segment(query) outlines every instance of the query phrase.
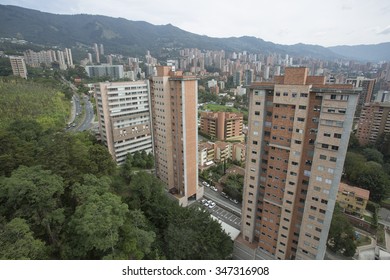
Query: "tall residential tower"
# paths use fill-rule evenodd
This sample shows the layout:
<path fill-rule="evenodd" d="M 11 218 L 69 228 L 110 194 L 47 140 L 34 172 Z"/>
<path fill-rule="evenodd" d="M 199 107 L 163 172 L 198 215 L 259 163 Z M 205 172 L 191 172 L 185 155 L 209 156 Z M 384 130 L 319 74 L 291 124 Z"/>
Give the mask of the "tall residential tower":
<path fill-rule="evenodd" d="M 197 131 L 197 101 L 198 85 L 196 77 L 184 75 L 181 71 L 173 72 L 170 67 L 164 66 L 157 66 L 157 75 L 152 77 L 151 82 L 151 93 L 152 115 L 154 146 L 156 171 L 156 175 L 168 186 L 170 193 L 176 197 L 181 205 L 186 206 L 190 199 L 197 199 L 203 196 L 203 188 L 198 186 Z"/>
<path fill-rule="evenodd" d="M 152 140 L 150 110 L 150 104 L 149 81 L 138 81 L 136 82 L 109 82 L 101 83 L 95 87 L 96 96 L 97 112 L 99 119 L 99 129 L 103 143 L 107 146 L 110 153 L 118 164 L 122 164 L 125 160 L 128 153 L 133 153 L 137 151 L 141 151 L 152 152 Z"/>
<path fill-rule="evenodd" d="M 326 243 L 342 171 L 358 97 L 358 92 L 352 89 L 352 85 L 327 85 L 323 76 L 308 76 L 308 68 L 286 68 L 284 76 L 276 76 L 274 81 L 251 84 L 249 96 L 249 121 L 242 215 L 242 233 L 235 245 L 252 251 L 248 258 L 265 259 L 324 259 Z"/>

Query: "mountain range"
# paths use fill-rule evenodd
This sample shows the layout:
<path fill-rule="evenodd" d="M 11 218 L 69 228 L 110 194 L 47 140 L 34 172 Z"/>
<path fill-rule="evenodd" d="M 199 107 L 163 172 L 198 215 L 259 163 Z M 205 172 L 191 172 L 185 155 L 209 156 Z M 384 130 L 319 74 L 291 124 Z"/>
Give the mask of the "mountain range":
<path fill-rule="evenodd" d="M 259 38 L 246 36 L 225 38 L 215 38 L 199 35 L 182 30 L 170 24 L 164 25 L 155 25 L 142 21 L 133 21 L 121 18 L 116 18 L 98 15 L 89 15 L 85 14 L 69 15 L 52 14 L 10 5 L 0 5 L 0 37 L 23 39 L 33 43 L 49 46 L 56 46 L 71 47 L 77 45 L 85 45 L 90 47 L 94 43 L 103 43 L 106 53 L 120 53 L 126 55 L 143 55 L 148 50 L 158 57 L 164 49 L 187 48 L 194 48 L 210 50 L 241 51 L 288 54 L 294 56 L 307 56 L 324 59 L 349 58 L 364 61 L 371 61 L 390 60 L 390 42 L 376 45 L 340 46 L 326 48 L 318 45 L 299 44 L 291 45 L 283 45 L 265 41 Z"/>

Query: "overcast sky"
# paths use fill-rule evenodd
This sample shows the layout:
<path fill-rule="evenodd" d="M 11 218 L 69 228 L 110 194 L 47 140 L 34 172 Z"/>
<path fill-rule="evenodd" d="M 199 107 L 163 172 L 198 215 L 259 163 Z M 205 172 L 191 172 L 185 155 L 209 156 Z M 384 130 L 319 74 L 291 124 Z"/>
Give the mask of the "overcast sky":
<path fill-rule="evenodd" d="M 52 13 L 65 14 L 95 14 L 125 18 L 131 20 L 141 20 L 158 25 L 171 23 L 171 24 L 189 32 L 212 37 L 252 36 L 276 43 L 283 44 L 294 44 L 299 43 L 316 44 L 324 46 L 370 44 L 375 44 L 383 42 L 390 42 L 390 0 L 242 0 L 163 0 L 37 0 L 0 0 L 1 4 L 14 5 Z"/>

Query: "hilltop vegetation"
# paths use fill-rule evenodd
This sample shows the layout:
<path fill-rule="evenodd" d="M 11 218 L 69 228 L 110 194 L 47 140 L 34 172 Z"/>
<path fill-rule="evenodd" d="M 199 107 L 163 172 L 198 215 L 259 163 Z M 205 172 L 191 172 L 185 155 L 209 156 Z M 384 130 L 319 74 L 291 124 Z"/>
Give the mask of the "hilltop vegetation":
<path fill-rule="evenodd" d="M 45 129 L 63 127 L 67 121 L 70 109 L 70 102 L 58 86 L 57 87 L 39 82 L 17 78 L 2 78 L 0 81 L 0 128 L 5 128 L 12 122 L 16 120 L 35 120 Z"/>

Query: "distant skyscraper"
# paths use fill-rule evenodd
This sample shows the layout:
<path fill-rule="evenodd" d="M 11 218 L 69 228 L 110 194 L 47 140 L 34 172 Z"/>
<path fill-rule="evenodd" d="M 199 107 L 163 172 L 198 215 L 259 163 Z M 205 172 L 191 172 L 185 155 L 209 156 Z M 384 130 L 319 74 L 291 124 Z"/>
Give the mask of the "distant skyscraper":
<path fill-rule="evenodd" d="M 284 76 L 276 76 L 274 85 L 268 82 L 251 84 L 249 96 L 249 120 L 242 214 L 242 235 L 236 241 L 236 247 L 248 252 L 247 258 L 266 259 L 323 259 L 325 254 L 327 238 L 342 172 L 359 92 L 352 89 L 352 85 L 325 85 L 325 77 L 308 76 L 308 68 L 286 68 Z"/>
<path fill-rule="evenodd" d="M 94 66 L 89 65 L 85 67 L 88 76 L 91 77 L 109 77 L 112 79 L 120 79 L 124 77 L 123 65 L 113 65 L 105 64 L 103 65 L 92 65 Z"/>
<path fill-rule="evenodd" d="M 104 48 L 103 44 L 100 44 L 100 55 L 104 55 Z"/>
<path fill-rule="evenodd" d="M 88 55 L 88 59 L 90 64 L 94 63 L 93 62 L 92 54 L 90 53 L 86 54 Z"/>
<path fill-rule="evenodd" d="M 390 102 L 376 103 L 366 103 L 363 107 L 360 116 L 358 124 L 357 137 L 361 145 L 375 144 L 378 138 L 381 134 L 385 133 L 390 135 Z"/>
<path fill-rule="evenodd" d="M 27 70 L 24 58 L 23 57 L 15 56 L 10 56 L 10 63 L 12 68 L 13 74 L 13 75 L 22 77 L 23 78 L 27 79 Z"/>
<path fill-rule="evenodd" d="M 181 71 L 173 72 L 170 67 L 164 66 L 157 66 L 157 75 L 151 78 L 152 119 L 156 170 L 156 174 L 168 187 L 170 192 L 179 202 L 182 206 L 187 206 L 189 201 L 197 199 L 203 196 L 203 188 L 198 186 L 197 133 L 197 103 L 198 85 L 196 77 L 184 75 Z"/>
<path fill-rule="evenodd" d="M 95 42 L 93 46 L 96 58 L 96 63 L 100 63 L 100 57 L 99 52 L 100 54 L 98 46 Z"/>
<path fill-rule="evenodd" d="M 248 69 L 246 70 L 245 71 L 245 81 L 244 86 L 248 86 L 252 84 L 254 80 L 254 70 L 252 69 Z"/>
<path fill-rule="evenodd" d="M 63 52 L 59 50 L 57 50 L 57 55 L 59 66 L 61 70 L 65 70 L 67 69 L 67 65 L 65 61 L 65 57 L 64 52 Z"/>
<path fill-rule="evenodd" d="M 65 48 L 65 52 L 66 56 L 67 65 L 72 68 L 74 65 L 73 66 L 73 61 L 71 49 Z"/>
<path fill-rule="evenodd" d="M 150 104 L 149 81 L 138 81 L 136 82 L 112 82 L 100 83 L 96 88 L 96 102 L 99 120 L 99 128 L 103 143 L 107 146 L 110 153 L 118 164 L 122 164 L 125 160 L 128 153 L 132 154 L 137 151 L 141 151 L 152 152 L 152 139 L 150 109 Z"/>

